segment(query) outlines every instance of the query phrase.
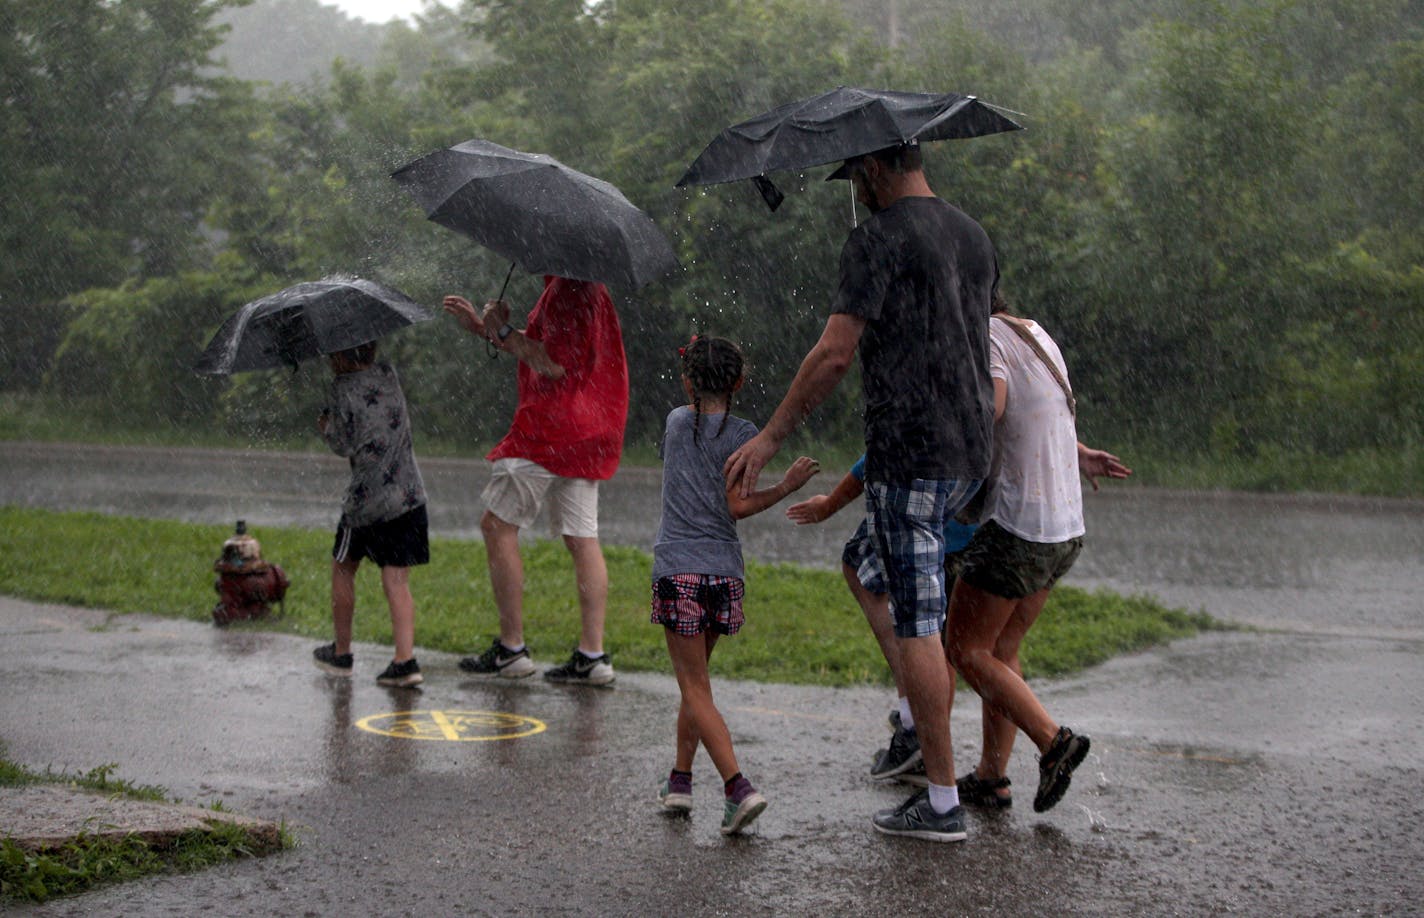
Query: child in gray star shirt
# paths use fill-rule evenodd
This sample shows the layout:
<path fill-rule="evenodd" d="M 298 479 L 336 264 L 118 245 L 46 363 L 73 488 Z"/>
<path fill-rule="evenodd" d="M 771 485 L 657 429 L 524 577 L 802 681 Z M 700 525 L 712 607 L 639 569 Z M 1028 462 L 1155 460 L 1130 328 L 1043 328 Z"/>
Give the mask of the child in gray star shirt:
<path fill-rule="evenodd" d="M 389 364 L 375 362 L 375 341 L 327 356 L 335 376 L 327 404 L 318 421 L 318 429 L 329 448 L 350 461 L 351 480 L 346 490 L 333 551 L 332 578 L 332 607 L 335 641 L 314 650 L 316 665 L 336 675 L 350 676 L 353 664 L 351 644 L 355 599 L 355 575 L 362 558 L 369 558 L 380 567 L 382 584 L 390 611 L 395 648 L 393 662 L 376 678 L 380 684 L 399 687 L 418 685 L 423 679 L 414 656 L 414 605 L 408 582 L 409 567 L 429 562 L 426 494 L 414 454 L 409 414 L 396 372 Z"/>

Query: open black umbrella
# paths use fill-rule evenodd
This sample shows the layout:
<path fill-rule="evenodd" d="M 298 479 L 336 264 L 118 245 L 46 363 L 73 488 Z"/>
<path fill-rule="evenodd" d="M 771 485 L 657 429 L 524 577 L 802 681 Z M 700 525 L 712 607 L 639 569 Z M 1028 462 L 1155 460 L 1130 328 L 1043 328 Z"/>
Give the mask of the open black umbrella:
<path fill-rule="evenodd" d="M 220 327 L 193 368 L 198 373 L 212 375 L 293 366 L 305 359 L 344 350 L 376 339 L 398 328 L 434 318 L 433 314 L 397 290 L 365 279 L 337 276 L 301 283 L 244 305 Z"/>
<path fill-rule="evenodd" d="M 907 142 L 966 138 L 1022 129 L 1020 125 L 973 97 L 956 93 L 930 94 L 839 87 L 821 95 L 789 103 L 723 130 L 699 155 L 676 185 L 680 187 L 752 179 L 774 211 L 782 197 L 765 175 L 780 170 L 798 170 L 843 160 Z"/>
<path fill-rule="evenodd" d="M 411 193 L 432 221 L 467 235 L 530 272 L 636 288 L 678 266 L 669 243 L 647 214 L 637 208 L 613 185 L 573 169 L 544 154 L 530 154 L 477 138 L 427 155 L 397 170 L 391 176 Z"/>

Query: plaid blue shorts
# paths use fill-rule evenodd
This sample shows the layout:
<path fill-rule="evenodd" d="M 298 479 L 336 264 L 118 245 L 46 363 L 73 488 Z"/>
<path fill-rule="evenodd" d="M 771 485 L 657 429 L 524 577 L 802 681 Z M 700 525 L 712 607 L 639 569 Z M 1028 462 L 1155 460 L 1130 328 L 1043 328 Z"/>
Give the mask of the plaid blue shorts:
<path fill-rule="evenodd" d="M 863 518 L 856 530 L 845 544 L 841 559 L 844 565 L 852 569 L 861 585 L 872 594 L 882 595 L 888 592 L 883 568 L 870 535 L 868 521 Z"/>
<path fill-rule="evenodd" d="M 894 617 L 894 631 L 899 638 L 937 636 L 943 629 L 947 601 L 944 565 L 944 529 L 946 521 L 966 503 L 979 484 L 978 480 L 915 480 L 908 485 L 867 482 L 865 490 L 867 507 L 866 531 L 883 568 Z"/>
<path fill-rule="evenodd" d="M 651 621 L 684 636 L 696 636 L 708 630 L 725 635 L 735 634 L 744 623 L 743 603 L 744 583 L 740 578 L 701 574 L 675 574 L 657 579 L 653 584 Z"/>

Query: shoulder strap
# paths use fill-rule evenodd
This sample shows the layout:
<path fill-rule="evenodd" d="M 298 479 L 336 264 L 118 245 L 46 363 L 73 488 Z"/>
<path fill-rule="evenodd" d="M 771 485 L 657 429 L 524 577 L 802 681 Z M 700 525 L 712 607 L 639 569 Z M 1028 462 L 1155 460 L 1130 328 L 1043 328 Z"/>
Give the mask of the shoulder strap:
<path fill-rule="evenodd" d="M 1029 328 L 1020 319 L 1002 314 L 995 314 L 990 318 L 1001 320 L 1029 345 L 1045 366 L 1064 393 L 1071 414 L 1076 421 L 1076 400 L 1066 379 Z"/>

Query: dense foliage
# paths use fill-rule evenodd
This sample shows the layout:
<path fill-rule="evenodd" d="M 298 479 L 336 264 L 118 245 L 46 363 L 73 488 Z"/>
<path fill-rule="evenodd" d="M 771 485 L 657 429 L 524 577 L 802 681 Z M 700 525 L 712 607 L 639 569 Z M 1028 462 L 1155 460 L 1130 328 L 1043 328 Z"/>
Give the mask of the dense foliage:
<path fill-rule="evenodd" d="M 1083 437 L 1129 454 L 1312 469 L 1386 462 L 1400 492 L 1424 492 L 1424 214 L 1418 138 L 1424 135 L 1424 4 L 1416 0 L 998 0 L 843 0 L 473 0 L 381 33 L 383 47 L 336 63 L 319 83 L 259 87 L 223 74 L 219 16 L 279 8 L 275 0 L 0 0 L 0 239 L 0 391 L 32 391 L 142 421 L 225 429 L 242 438 L 307 426 L 323 375 L 319 368 L 208 383 L 185 369 L 223 314 L 257 294 L 340 270 L 379 278 L 432 305 L 447 291 L 483 298 L 496 292 L 506 265 L 425 219 L 387 174 L 418 154 L 476 136 L 548 154 L 615 183 L 663 226 L 685 270 L 640 291 L 617 291 L 635 387 L 628 442 L 647 446 L 678 391 L 671 376 L 676 345 L 693 332 L 717 332 L 743 341 L 753 370 L 741 407 L 757 420 L 766 417 L 822 323 L 851 209 L 844 183 L 822 184 L 823 172 L 777 178 L 790 198 L 772 215 L 749 186 L 675 190 L 681 172 L 719 128 L 781 102 L 841 84 L 969 92 L 1022 114 L 1027 132 L 932 146 L 927 157 L 932 186 L 983 222 L 999 248 L 1005 289 L 1022 313 L 1041 319 L 1064 347 L 1080 398 Z M 386 347 L 402 370 L 423 436 L 476 448 L 507 424 L 511 373 L 443 319 L 391 337 Z M 844 444 L 858 436 L 858 391 L 850 384 L 817 413 L 808 436 Z M 539 281 L 516 275 L 511 298 L 532 304 Z M 1264 475 L 1263 486 L 1302 484 Z"/>

